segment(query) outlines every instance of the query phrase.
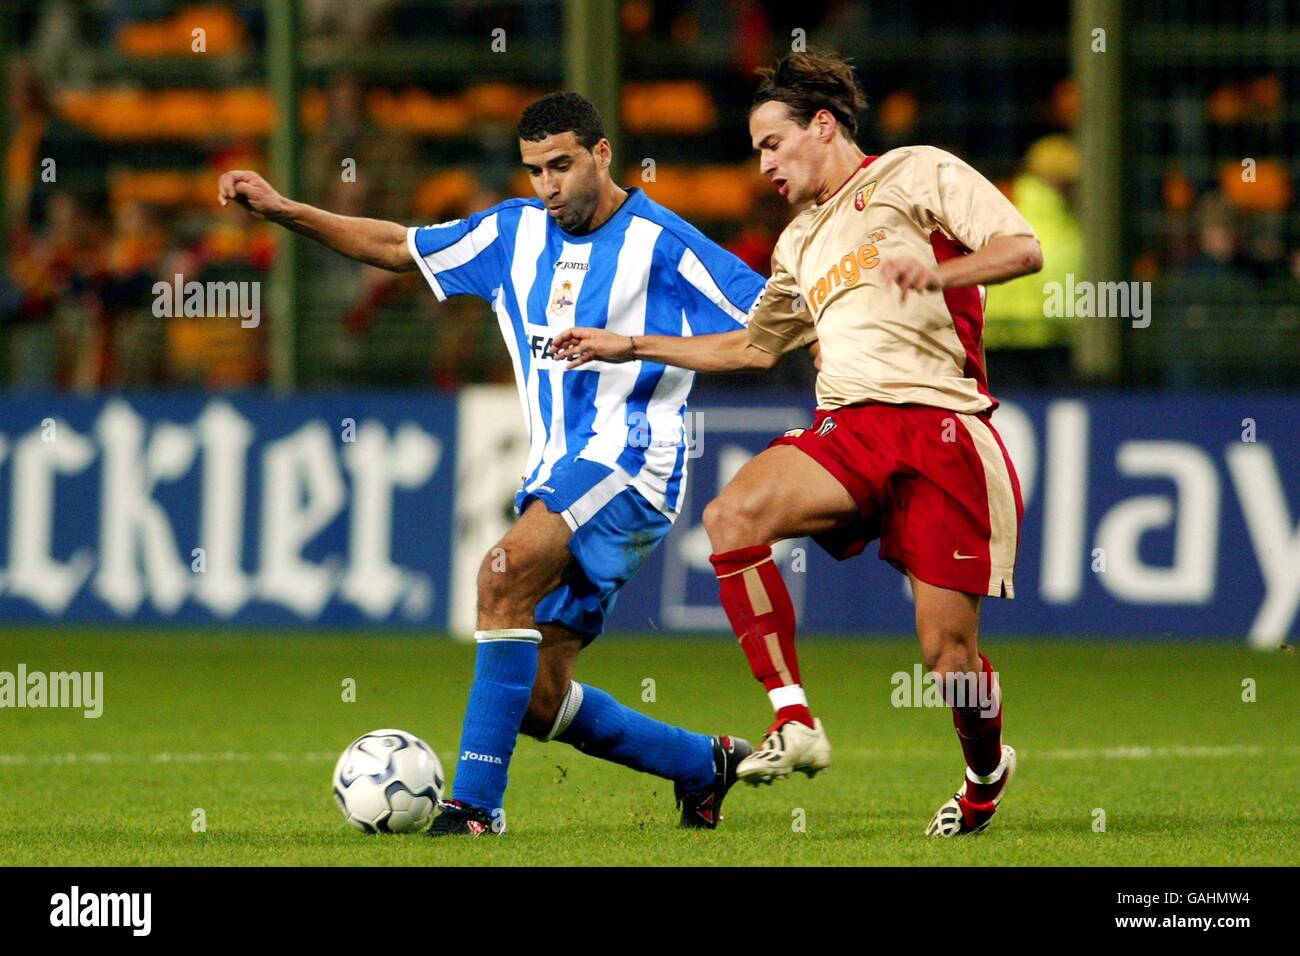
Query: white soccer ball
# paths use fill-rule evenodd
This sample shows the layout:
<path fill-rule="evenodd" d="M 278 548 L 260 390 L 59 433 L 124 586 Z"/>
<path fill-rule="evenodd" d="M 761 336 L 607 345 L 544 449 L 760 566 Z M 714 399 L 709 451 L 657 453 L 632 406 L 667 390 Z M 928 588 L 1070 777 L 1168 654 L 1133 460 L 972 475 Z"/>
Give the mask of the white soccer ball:
<path fill-rule="evenodd" d="M 334 794 L 344 816 L 352 826 L 367 833 L 397 833 L 419 830 L 428 824 L 443 793 L 444 779 L 440 761 L 431 748 L 418 737 L 397 729 L 381 729 L 362 735 L 349 745 L 338 760 L 333 775 Z"/>

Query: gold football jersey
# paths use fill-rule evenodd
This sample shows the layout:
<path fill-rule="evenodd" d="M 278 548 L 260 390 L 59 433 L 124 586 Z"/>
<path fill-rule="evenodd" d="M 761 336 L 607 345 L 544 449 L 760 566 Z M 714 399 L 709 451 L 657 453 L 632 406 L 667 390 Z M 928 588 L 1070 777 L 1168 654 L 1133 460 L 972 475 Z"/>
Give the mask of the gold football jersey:
<path fill-rule="evenodd" d="M 978 286 L 910 293 L 902 303 L 900 287 L 880 282 L 880 264 L 891 257 L 910 257 L 935 264 L 980 248 L 995 236 L 1035 235 L 1026 220 L 994 185 L 958 157 L 935 147 L 910 145 L 868 159 L 827 201 L 803 211 L 783 231 L 773 252 L 771 278 L 752 311 L 748 328 L 752 345 L 778 355 L 820 340 L 821 367 L 816 386 L 818 407 L 828 409 L 865 402 L 926 404 L 968 414 L 994 406 L 982 362 L 983 288 Z"/>

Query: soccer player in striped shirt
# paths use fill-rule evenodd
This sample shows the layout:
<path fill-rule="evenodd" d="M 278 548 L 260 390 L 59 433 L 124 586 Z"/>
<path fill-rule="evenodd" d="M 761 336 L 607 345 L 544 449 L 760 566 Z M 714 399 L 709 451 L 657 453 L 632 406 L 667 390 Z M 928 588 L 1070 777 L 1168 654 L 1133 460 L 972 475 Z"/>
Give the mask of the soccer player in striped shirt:
<path fill-rule="evenodd" d="M 519 123 L 519 147 L 537 198 L 511 199 L 461 220 L 410 230 L 392 222 L 345 217 L 283 198 L 253 171 L 227 171 L 219 182 L 220 196 L 359 261 L 394 271 L 419 270 L 439 301 L 453 295 L 475 295 L 490 301 L 511 359 L 530 436 L 529 457 L 515 504 L 519 518 L 482 563 L 478 580 L 477 658 L 453 784 L 455 799 L 445 801 L 429 834 L 492 834 L 504 830 L 503 799 L 517 732 L 568 743 L 581 751 L 674 781 L 683 827 L 713 828 L 739 762 L 751 752 L 747 742 L 724 735 L 706 736 L 658 722 L 571 678 L 579 651 L 602 631 L 617 594 L 670 529 L 683 496 L 687 455 L 683 422 L 694 372 L 651 362 L 595 363 L 570 371 L 551 352 L 554 336 L 575 324 L 608 328 L 621 334 L 692 335 L 741 330 L 765 283 L 762 277 L 638 189 L 621 189 L 610 176 L 611 148 L 594 105 L 575 93 L 555 93 L 528 106 Z"/>
<path fill-rule="evenodd" d="M 949 702 L 967 766 L 961 789 L 934 814 L 926 833 L 948 837 L 982 830 L 992 820 L 1016 765 L 1014 751 L 1001 743 L 1001 695 L 996 672 L 976 646 L 982 597 L 1011 598 L 1022 503 L 1015 470 L 990 419 L 997 403 L 988 390 L 982 343 L 983 287 L 1041 269 L 1041 252 L 1031 227 L 992 184 L 956 156 L 932 147 L 914 145 L 869 157 L 856 144 L 856 115 L 866 103 L 849 64 L 833 55 L 801 51 L 787 56 L 764 75 L 750 112 L 750 131 L 763 173 L 792 205 L 809 204 L 778 237 L 770 280 L 744 331 L 691 338 L 616 335 L 612 330 L 572 329 L 555 346 L 577 368 L 588 360 L 662 362 L 702 371 L 773 368 L 788 351 L 819 342 L 818 407 L 810 427 L 791 431 L 745 465 L 704 514 L 724 607 L 755 674 L 767 689 L 776 714 L 762 747 L 740 764 L 739 775 L 749 782 L 770 782 L 798 771 L 812 775 L 830 764 L 830 742 L 808 707 L 795 652 L 795 612 L 769 546 L 782 539 L 811 535 L 837 559 L 851 557 L 879 538 L 881 556 L 910 578 L 922 658 Z"/>

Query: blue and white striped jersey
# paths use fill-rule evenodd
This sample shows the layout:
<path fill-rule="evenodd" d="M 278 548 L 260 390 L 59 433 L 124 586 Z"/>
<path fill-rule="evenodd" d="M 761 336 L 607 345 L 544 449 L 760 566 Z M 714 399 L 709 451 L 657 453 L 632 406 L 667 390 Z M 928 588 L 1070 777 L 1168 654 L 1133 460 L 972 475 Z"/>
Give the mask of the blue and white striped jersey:
<path fill-rule="evenodd" d="M 408 247 L 438 299 L 460 294 L 474 294 L 491 302 L 512 360 L 521 403 L 530 431 L 530 450 L 523 490 L 545 489 L 549 475 L 578 461 L 606 466 L 610 483 L 634 486 L 657 510 L 672 515 L 680 505 L 686 470 L 684 417 L 694 372 L 647 362 L 593 363 L 571 371 L 551 355 L 551 341 L 560 330 L 575 325 L 603 327 L 624 335 L 660 334 L 687 335 L 734 331 L 742 327 L 766 280 L 681 218 L 653 201 L 639 189 L 631 189 L 623 205 L 601 226 L 587 235 L 570 235 L 553 222 L 538 199 L 511 199 L 462 220 L 408 230 Z"/>

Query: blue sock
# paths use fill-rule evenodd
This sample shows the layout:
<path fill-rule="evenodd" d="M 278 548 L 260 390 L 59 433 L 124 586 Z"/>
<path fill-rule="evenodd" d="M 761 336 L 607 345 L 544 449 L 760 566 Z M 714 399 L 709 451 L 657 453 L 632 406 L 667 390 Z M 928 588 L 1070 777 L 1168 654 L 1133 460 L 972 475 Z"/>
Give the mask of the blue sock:
<path fill-rule="evenodd" d="M 553 733 L 553 738 L 573 746 L 584 753 L 675 781 L 688 791 L 711 783 L 715 775 L 711 738 L 655 720 L 621 704 L 603 690 L 573 682 L 557 720 L 558 733 Z"/>
<path fill-rule="evenodd" d="M 474 681 L 470 691 L 453 785 L 454 799 L 494 815 L 503 805 L 508 770 L 520 725 L 528 704 L 537 670 L 540 632 L 533 629 L 505 629 L 475 632 L 478 645 Z"/>

